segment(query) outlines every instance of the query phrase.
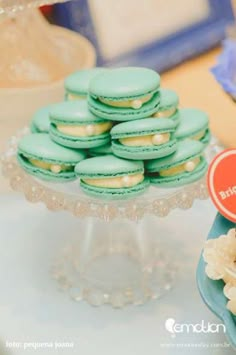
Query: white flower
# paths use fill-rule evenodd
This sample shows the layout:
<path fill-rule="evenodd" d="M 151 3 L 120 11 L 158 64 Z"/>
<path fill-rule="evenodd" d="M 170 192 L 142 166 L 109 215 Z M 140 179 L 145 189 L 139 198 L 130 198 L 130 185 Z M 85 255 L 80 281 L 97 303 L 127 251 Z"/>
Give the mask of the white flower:
<path fill-rule="evenodd" d="M 224 292 L 225 296 L 230 300 L 227 304 L 227 308 L 236 316 L 236 229 L 230 229 L 227 234 L 228 235 L 223 235 L 215 239 L 211 239 L 206 242 L 205 247 L 203 253 L 203 258 L 207 264 L 205 270 L 208 277 L 214 280 L 218 280 L 223 279 L 225 283 Z"/>
<path fill-rule="evenodd" d="M 227 307 L 235 316 L 236 314 L 236 286 L 229 283 L 227 283 L 224 288 L 224 292 L 225 296 L 229 299 L 229 302 L 227 303 Z"/>
<path fill-rule="evenodd" d="M 235 229 L 230 229 L 227 234 L 228 235 L 223 235 L 215 239 L 211 239 L 206 242 L 205 247 L 203 253 L 203 257 L 206 263 L 206 273 L 209 278 L 215 280 L 224 279 L 225 283 L 229 283 L 236 286 L 236 233 Z"/>

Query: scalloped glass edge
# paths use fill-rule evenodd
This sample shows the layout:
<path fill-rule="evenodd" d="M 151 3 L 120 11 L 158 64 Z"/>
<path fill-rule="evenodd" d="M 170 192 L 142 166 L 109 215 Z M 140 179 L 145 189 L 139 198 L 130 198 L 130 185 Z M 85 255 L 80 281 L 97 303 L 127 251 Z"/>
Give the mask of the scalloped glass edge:
<path fill-rule="evenodd" d="M 57 211 L 64 210 L 71 212 L 75 217 L 97 217 L 104 220 L 109 221 L 119 217 L 136 221 L 142 219 L 145 214 L 152 214 L 156 216 L 163 217 L 167 216 L 171 210 L 177 208 L 185 210 L 191 208 L 195 199 L 199 199 L 203 200 L 208 198 L 208 191 L 205 177 L 198 181 L 180 188 L 158 189 L 160 188 L 150 187 L 148 192 L 137 198 L 125 200 L 109 201 L 90 198 L 83 193 L 76 186 L 76 193 L 72 193 L 74 189 L 63 191 L 64 186 L 69 187 L 69 183 L 57 185 L 58 190 L 55 189 L 55 184 L 46 183 L 27 174 L 17 163 L 16 158 L 17 145 L 21 137 L 30 132 L 27 126 L 9 139 L 7 150 L 2 154 L 1 161 L 3 175 L 8 179 L 13 190 L 22 192 L 25 196 L 27 200 L 33 203 L 39 202 L 43 202 L 49 210 Z M 155 191 L 159 192 L 153 193 Z"/>
<path fill-rule="evenodd" d="M 205 263 L 201 254 L 197 270 L 196 276 L 197 280 L 197 284 L 199 292 L 203 300 L 206 305 L 218 318 L 222 320 L 226 328 L 226 334 L 232 346 L 236 349 L 236 318 L 226 307 L 227 301 L 228 301 L 223 292 L 224 282 L 220 280 L 218 281 L 211 280 L 205 273 Z M 213 239 L 223 234 L 227 234 L 228 230 L 235 227 L 235 224 L 229 221 L 222 216 L 218 213 L 216 217 L 207 239 Z"/>

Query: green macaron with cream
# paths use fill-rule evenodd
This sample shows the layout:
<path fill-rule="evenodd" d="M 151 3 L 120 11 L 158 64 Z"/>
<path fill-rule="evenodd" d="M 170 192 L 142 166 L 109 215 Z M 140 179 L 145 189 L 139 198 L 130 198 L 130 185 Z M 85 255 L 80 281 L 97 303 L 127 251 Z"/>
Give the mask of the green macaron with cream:
<path fill-rule="evenodd" d="M 208 166 L 206 161 L 203 155 L 204 146 L 201 142 L 192 140 L 186 140 L 178 142 L 178 143 L 176 152 L 169 156 L 159 159 L 151 160 L 146 163 L 146 173 L 149 178 L 151 183 L 157 186 L 164 187 L 175 187 L 191 183 L 199 179 L 204 176 L 207 171 Z"/>
<path fill-rule="evenodd" d="M 162 119 L 146 118 L 144 119 L 120 123 L 113 127 L 111 131 L 112 143 L 112 147 L 114 154 L 123 158 L 136 160 L 139 159 L 143 160 L 160 158 L 172 154 L 176 149 L 176 139 L 174 138 L 175 124 L 171 119 L 160 118 Z"/>
<path fill-rule="evenodd" d="M 26 172 L 39 178 L 45 180 L 59 182 L 63 182 L 76 179 L 76 175 L 74 171 L 75 165 L 86 157 L 86 153 L 81 150 L 76 150 L 63 147 L 53 142 L 50 138 L 48 134 L 42 133 L 36 133 L 24 136 L 20 141 L 18 145 L 17 158 L 20 165 Z"/>
<path fill-rule="evenodd" d="M 50 130 L 50 137 L 57 143 L 67 147 L 88 149 L 87 148 L 97 147 L 109 143 L 110 139 L 110 130 L 112 127 L 112 122 L 96 116 L 88 110 L 87 100 L 83 99 L 78 101 L 66 101 L 53 105 L 50 112 L 50 119 L 51 123 Z"/>
<path fill-rule="evenodd" d="M 125 121 L 148 117 L 157 111 L 160 99 L 159 91 L 160 81 L 160 75 L 153 70 L 139 67 L 122 67 L 124 68 L 111 69 L 98 75 L 91 80 L 89 86 L 89 96 L 88 101 L 90 111 L 96 115 L 110 120 L 119 121 Z"/>
<path fill-rule="evenodd" d="M 75 171 L 80 180 L 80 186 L 85 193 L 92 196 L 109 199 L 125 199 L 129 197 L 134 197 L 144 192 L 147 188 L 149 184 L 149 180 L 144 175 L 144 165 L 142 161 L 133 161 L 122 159 L 113 155 L 107 155 L 103 156 L 86 159 L 82 162 L 82 161 L 76 165 Z"/>
<path fill-rule="evenodd" d="M 47 106 L 43 107 L 36 111 L 32 118 L 30 125 L 30 129 L 32 133 L 48 133 L 50 125 L 49 114 L 51 108 L 51 104 Z"/>
<path fill-rule="evenodd" d="M 158 118 L 171 118 L 176 124 L 176 126 L 179 122 L 179 116 L 178 112 L 179 98 L 177 94 L 174 90 L 166 89 L 160 89 L 160 105 L 159 103 L 158 111 L 153 114 L 153 117 Z"/>
<path fill-rule="evenodd" d="M 71 74 L 66 78 L 64 83 L 65 93 L 65 99 L 68 100 L 78 100 L 86 98 L 90 81 L 98 74 L 103 72 L 108 69 L 96 67 L 98 68 L 96 68 L 86 69 L 75 72 Z"/>
<path fill-rule="evenodd" d="M 180 123 L 175 132 L 175 136 L 177 140 L 191 139 L 200 141 L 204 144 L 208 144 L 210 141 L 209 121 L 208 115 L 203 111 L 198 109 L 192 108 L 184 108 L 179 110 Z"/>

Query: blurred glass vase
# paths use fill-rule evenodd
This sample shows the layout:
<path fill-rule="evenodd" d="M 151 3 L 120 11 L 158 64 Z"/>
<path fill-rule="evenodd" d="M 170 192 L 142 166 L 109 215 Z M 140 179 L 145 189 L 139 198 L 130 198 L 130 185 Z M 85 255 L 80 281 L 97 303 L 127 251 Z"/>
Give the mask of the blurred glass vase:
<path fill-rule="evenodd" d="M 0 65 L 0 101 L 1 113 L 0 124 L 5 126 L 0 131 L 1 132 L 0 139 L 5 137 L 14 130 L 27 124 L 32 115 L 38 108 L 48 104 L 62 100 L 64 96 L 63 83 L 65 76 L 76 70 L 95 66 L 96 56 L 93 45 L 84 37 L 72 31 L 56 26 L 50 25 L 37 9 L 27 10 L 13 14 L 0 17 L 0 50 L 1 54 Z M 10 5 L 14 1 L 3 1 Z M 29 1 L 19 1 L 18 3 L 29 3 Z"/>

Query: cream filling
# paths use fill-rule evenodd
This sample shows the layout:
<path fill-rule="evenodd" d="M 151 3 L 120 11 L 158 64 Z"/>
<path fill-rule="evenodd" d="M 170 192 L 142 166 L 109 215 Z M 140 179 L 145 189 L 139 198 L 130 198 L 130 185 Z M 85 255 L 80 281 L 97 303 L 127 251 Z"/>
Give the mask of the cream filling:
<path fill-rule="evenodd" d="M 80 100 L 86 98 L 86 95 L 78 95 L 70 93 L 68 93 L 67 96 L 67 101 Z"/>
<path fill-rule="evenodd" d="M 63 165 L 54 164 L 42 161 L 41 161 L 34 159 L 28 159 L 32 165 L 33 165 L 39 168 L 50 171 L 54 173 L 59 173 L 63 171 L 69 171 L 73 170 L 73 166 Z"/>
<path fill-rule="evenodd" d="M 175 113 L 177 109 L 176 107 L 166 110 L 157 112 L 151 117 L 158 118 L 168 118 L 175 114 Z"/>
<path fill-rule="evenodd" d="M 204 130 L 200 132 L 196 135 L 192 137 L 191 138 L 191 139 L 196 140 L 201 140 L 205 135 L 206 131 Z"/>
<path fill-rule="evenodd" d="M 113 101 L 108 99 L 102 98 L 100 96 L 99 101 L 100 101 L 105 104 L 110 106 L 119 107 L 124 107 L 130 108 L 137 109 L 141 108 L 143 104 L 149 101 L 153 96 L 153 94 L 149 94 L 141 98 L 132 100 Z"/>
<path fill-rule="evenodd" d="M 139 184 L 140 183 L 144 180 L 144 175 L 140 173 L 140 174 L 122 176 L 118 177 L 105 178 L 95 179 L 90 179 L 88 178 L 83 180 L 86 184 L 97 187 L 112 188 L 127 188 L 132 187 Z"/>
<path fill-rule="evenodd" d="M 159 174 L 160 176 L 165 177 L 171 176 L 186 172 L 190 172 L 194 171 L 197 166 L 199 165 L 200 161 L 200 157 L 197 157 L 193 159 L 188 161 L 185 163 L 168 169 L 160 171 Z"/>
<path fill-rule="evenodd" d="M 119 139 L 120 143 L 127 146 L 146 146 L 161 145 L 168 142 L 170 139 L 170 133 L 164 133 L 160 134 L 150 135 L 142 136 L 138 136 L 134 137 L 124 138 Z"/>
<path fill-rule="evenodd" d="M 56 129 L 62 133 L 72 136 L 79 137 L 95 136 L 106 132 L 110 130 L 112 126 L 112 122 L 106 122 L 101 123 L 97 124 L 81 125 L 76 126 L 68 125 L 62 125 L 58 124 Z"/>

